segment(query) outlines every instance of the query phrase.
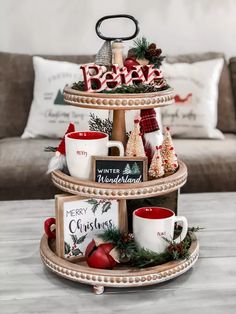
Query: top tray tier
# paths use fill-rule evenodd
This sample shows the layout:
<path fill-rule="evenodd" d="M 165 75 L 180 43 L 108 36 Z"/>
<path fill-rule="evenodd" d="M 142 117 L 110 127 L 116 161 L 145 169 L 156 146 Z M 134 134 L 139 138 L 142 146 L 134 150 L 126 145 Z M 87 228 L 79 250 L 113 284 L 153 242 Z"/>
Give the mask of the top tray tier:
<path fill-rule="evenodd" d="M 169 105 L 174 103 L 174 93 L 172 88 L 167 88 L 169 89 L 163 91 L 151 93 L 127 94 L 113 94 L 95 93 L 91 93 L 75 90 L 67 86 L 64 89 L 64 99 L 66 103 L 71 105 L 80 107 L 97 109 L 118 110 L 132 110 L 145 109 L 157 107 L 161 107 Z"/>

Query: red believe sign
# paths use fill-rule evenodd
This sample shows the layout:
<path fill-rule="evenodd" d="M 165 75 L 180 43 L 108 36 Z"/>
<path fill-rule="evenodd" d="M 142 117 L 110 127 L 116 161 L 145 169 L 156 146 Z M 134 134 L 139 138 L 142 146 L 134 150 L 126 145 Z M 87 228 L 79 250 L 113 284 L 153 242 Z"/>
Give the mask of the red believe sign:
<path fill-rule="evenodd" d="M 126 67 L 119 68 L 116 64 L 112 66 L 112 71 L 103 72 L 103 67 L 95 64 L 85 64 L 80 67 L 83 72 L 85 86 L 85 90 L 89 92 L 98 92 L 104 90 L 110 90 L 119 86 L 123 84 L 126 85 L 132 85 L 135 83 L 150 84 L 155 82 L 155 80 L 163 78 L 162 72 L 151 65 L 142 66 L 138 65 L 133 66 L 131 70 L 128 71 Z M 96 83 L 96 89 L 92 87 L 92 82 Z"/>

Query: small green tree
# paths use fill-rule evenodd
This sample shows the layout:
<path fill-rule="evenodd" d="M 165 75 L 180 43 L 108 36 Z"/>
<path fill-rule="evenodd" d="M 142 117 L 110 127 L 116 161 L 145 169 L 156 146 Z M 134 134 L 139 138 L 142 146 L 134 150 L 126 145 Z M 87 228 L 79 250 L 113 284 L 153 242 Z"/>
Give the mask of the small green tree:
<path fill-rule="evenodd" d="M 56 97 L 54 101 L 54 104 L 57 105 L 64 105 L 65 103 L 64 102 L 64 98 L 63 94 L 60 89 L 59 89 Z"/>
<path fill-rule="evenodd" d="M 127 162 L 127 164 L 124 170 L 123 169 L 123 174 L 131 174 L 132 172 L 132 171 L 129 164 Z"/>
<path fill-rule="evenodd" d="M 132 173 L 132 174 L 136 174 L 139 175 L 140 173 L 140 169 L 137 163 L 138 162 L 135 162 L 132 167 L 132 171 L 131 169 Z"/>

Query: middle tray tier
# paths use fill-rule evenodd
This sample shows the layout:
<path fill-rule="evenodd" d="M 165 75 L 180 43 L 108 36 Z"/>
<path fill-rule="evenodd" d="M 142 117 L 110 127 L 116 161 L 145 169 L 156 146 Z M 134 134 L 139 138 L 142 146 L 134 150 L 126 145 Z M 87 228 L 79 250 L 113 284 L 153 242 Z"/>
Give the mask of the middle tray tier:
<path fill-rule="evenodd" d="M 145 198 L 162 195 L 172 192 L 178 189 L 183 186 L 186 182 L 187 178 L 187 168 L 185 164 L 181 161 L 179 161 L 179 167 L 177 171 L 172 175 L 159 179 L 152 180 L 139 183 L 127 184 L 113 184 L 99 183 L 92 181 L 81 180 L 77 178 L 64 174 L 62 171 L 58 170 L 52 172 L 52 180 L 55 186 L 64 191 L 69 193 L 86 197 L 97 198 L 120 199 L 130 199 Z"/>

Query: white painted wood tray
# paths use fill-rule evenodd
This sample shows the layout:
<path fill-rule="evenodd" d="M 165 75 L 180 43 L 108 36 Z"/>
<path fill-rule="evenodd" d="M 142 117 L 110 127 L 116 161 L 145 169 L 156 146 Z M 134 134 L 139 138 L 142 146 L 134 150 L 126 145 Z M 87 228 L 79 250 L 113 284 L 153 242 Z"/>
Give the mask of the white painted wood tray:
<path fill-rule="evenodd" d="M 157 107 L 161 107 L 169 105 L 174 103 L 174 92 L 173 88 L 169 88 L 165 90 L 157 92 L 149 93 L 127 94 L 115 94 L 95 93 L 91 93 L 83 91 L 75 90 L 68 86 L 64 87 L 64 99 L 66 103 L 75 106 L 86 108 L 100 109 L 115 110 L 132 110 L 145 109 Z"/>
<path fill-rule="evenodd" d="M 102 294 L 104 290 L 104 287 L 137 287 L 158 284 L 162 282 L 170 280 L 185 273 L 194 265 L 198 258 L 199 254 L 199 243 L 194 233 L 191 233 L 192 242 L 189 251 L 189 257 L 188 259 L 173 261 L 158 266 L 141 269 L 124 267 L 120 266 L 112 270 L 104 270 L 88 267 L 86 261 L 84 260 L 74 263 L 59 257 L 55 254 L 55 241 L 49 241 L 46 235 L 42 237 L 40 245 L 40 252 L 42 260 L 46 267 L 58 275 L 73 281 L 93 286 L 94 292 L 97 294 Z"/>
<path fill-rule="evenodd" d="M 52 174 L 52 180 L 55 186 L 64 191 L 72 194 L 76 194 L 81 196 L 95 198 L 123 199 L 132 199 L 145 198 L 155 196 L 163 195 L 174 191 L 178 189 L 183 186 L 186 182 L 187 178 L 187 167 L 182 161 L 178 161 L 179 167 L 177 171 L 172 175 L 159 179 L 147 181 L 139 183 L 127 184 L 113 184 L 99 183 L 91 181 L 87 181 L 78 179 L 65 174 L 59 170 L 54 171 Z"/>

